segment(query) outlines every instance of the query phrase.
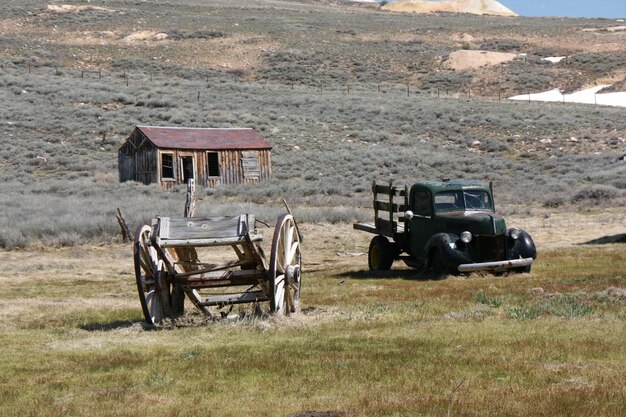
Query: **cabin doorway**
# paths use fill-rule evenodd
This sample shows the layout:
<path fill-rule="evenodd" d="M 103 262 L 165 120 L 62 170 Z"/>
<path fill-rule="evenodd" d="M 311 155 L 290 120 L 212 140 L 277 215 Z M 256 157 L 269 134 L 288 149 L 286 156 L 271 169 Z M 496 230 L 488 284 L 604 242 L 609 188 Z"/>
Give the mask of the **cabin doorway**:
<path fill-rule="evenodd" d="M 180 162 L 182 178 L 183 182 L 187 183 L 189 179 L 194 179 L 194 161 L 192 156 L 184 156 L 180 158 Z"/>

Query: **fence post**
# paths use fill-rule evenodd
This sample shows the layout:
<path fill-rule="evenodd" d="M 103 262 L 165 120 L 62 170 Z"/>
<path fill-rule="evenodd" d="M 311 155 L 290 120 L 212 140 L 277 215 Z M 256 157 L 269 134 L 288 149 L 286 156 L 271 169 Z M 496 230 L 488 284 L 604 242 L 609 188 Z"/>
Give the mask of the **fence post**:
<path fill-rule="evenodd" d="M 195 212 L 196 201 L 195 190 L 195 182 L 193 178 L 189 178 L 187 184 L 187 191 L 185 208 L 184 213 L 184 217 L 193 217 Z"/>
<path fill-rule="evenodd" d="M 380 92 L 380 83 L 377 83 L 377 90 L 379 94 Z"/>
<path fill-rule="evenodd" d="M 200 101 L 200 91 L 198 91 L 197 96 L 197 101 Z"/>
<path fill-rule="evenodd" d="M 440 96 L 440 91 L 438 87 L 437 89 L 437 97 L 439 100 Z"/>
<path fill-rule="evenodd" d="M 292 79 L 291 84 L 291 89 L 294 90 L 294 82 Z"/>
<path fill-rule="evenodd" d="M 132 239 L 132 235 L 125 219 L 119 207 L 117 210 L 116 218 L 121 229 L 121 233 L 123 242 L 126 242 L 131 240 Z"/>
<path fill-rule="evenodd" d="M 99 69 L 98 72 L 99 79 L 101 79 L 101 69 Z"/>
<path fill-rule="evenodd" d="M 350 94 L 350 83 L 347 83 L 347 93 Z"/>
<path fill-rule="evenodd" d="M 411 96 L 410 95 L 409 83 L 407 81 L 406 87 L 407 93 L 407 97 Z"/>

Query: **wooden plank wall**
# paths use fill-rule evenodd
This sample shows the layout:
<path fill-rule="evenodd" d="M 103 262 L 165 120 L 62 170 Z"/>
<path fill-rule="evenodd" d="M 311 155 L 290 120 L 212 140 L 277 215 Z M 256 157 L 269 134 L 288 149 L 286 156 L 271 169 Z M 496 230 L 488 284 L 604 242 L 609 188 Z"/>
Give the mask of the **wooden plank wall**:
<path fill-rule="evenodd" d="M 144 136 L 139 130 L 135 129 L 126 142 L 118 152 L 118 167 L 120 182 L 129 181 L 137 181 L 145 184 L 149 184 L 157 181 L 157 157 L 156 148 Z"/>
<path fill-rule="evenodd" d="M 158 183 L 167 190 L 183 183 L 180 167 L 180 156 L 193 156 L 195 166 L 195 178 L 197 186 L 213 187 L 230 184 L 252 183 L 271 179 L 271 150 L 229 150 L 217 151 L 219 155 L 220 177 L 208 177 L 208 159 L 206 150 L 158 149 L 136 128 L 118 152 L 118 169 L 120 182 L 129 181 L 137 181 L 145 184 Z M 161 179 L 161 156 L 162 152 L 172 154 L 174 166 L 174 180 Z M 258 169 L 250 170 L 251 162 L 255 155 L 258 155 Z M 244 158 L 246 160 L 247 176 L 244 172 Z"/>
<path fill-rule="evenodd" d="M 158 161 L 158 151 L 153 144 L 149 142 L 145 142 L 138 151 L 136 159 L 136 181 L 146 184 L 150 184 L 156 182 L 160 173 L 158 170 L 160 165 Z"/>
<path fill-rule="evenodd" d="M 169 189 L 177 185 L 184 184 L 180 172 L 180 156 L 193 156 L 195 165 L 195 178 L 197 186 L 214 187 L 231 184 L 252 183 L 267 180 L 271 177 L 271 151 L 267 150 L 249 151 L 244 151 L 247 155 L 252 152 L 257 152 L 259 159 L 259 174 L 253 178 L 245 178 L 242 159 L 243 157 L 242 151 L 238 150 L 233 150 L 217 151 L 219 155 L 220 177 L 208 177 L 208 162 L 207 151 L 203 150 L 164 150 L 159 150 L 157 171 L 161 184 L 165 189 Z M 161 153 L 170 153 L 173 155 L 175 168 L 175 181 L 160 179 L 160 169 Z"/>

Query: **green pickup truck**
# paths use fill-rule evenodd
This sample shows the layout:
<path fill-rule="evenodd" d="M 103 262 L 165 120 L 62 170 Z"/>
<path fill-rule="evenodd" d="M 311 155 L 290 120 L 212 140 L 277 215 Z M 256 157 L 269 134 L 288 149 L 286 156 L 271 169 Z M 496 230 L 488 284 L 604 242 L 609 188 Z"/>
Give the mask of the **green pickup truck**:
<path fill-rule="evenodd" d="M 438 276 L 484 270 L 498 272 L 510 271 L 517 272 L 529 272 L 537 255 L 535 245 L 529 233 L 515 227 L 507 228 L 505 220 L 496 214 L 491 183 L 468 180 L 444 180 L 415 183 L 412 187 L 396 187 L 391 183 L 382 185 L 374 182 L 372 186 L 374 197 L 374 224 L 359 223 L 354 225 L 355 229 L 375 234 L 369 246 L 368 261 L 370 270 L 377 271 L 389 270 L 395 260 L 402 260 L 409 266 Z"/>

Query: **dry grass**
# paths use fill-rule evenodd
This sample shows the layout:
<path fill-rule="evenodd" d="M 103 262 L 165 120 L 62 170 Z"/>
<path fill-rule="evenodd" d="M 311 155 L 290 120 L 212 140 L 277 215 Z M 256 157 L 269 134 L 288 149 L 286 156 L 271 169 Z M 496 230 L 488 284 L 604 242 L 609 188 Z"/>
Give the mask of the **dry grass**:
<path fill-rule="evenodd" d="M 341 410 L 349 416 L 434 416 L 623 415 L 626 411 L 624 327 L 626 300 L 624 245 L 580 246 L 542 250 L 533 273 L 514 276 L 480 274 L 437 281 L 416 278 L 408 268 L 374 277 L 364 272 L 366 257 L 357 255 L 366 248 L 368 236 L 351 231 L 348 226 L 305 226 L 304 312 L 286 320 L 259 315 L 210 323 L 190 309 L 182 321 L 155 332 L 144 328 L 134 288 L 130 251 L 127 245 L 95 246 L 55 249 L 35 248 L 1 253 L 0 347 L 5 358 L 0 365 L 0 415 L 61 415 L 128 416 L 148 413 L 157 416 L 288 416 L 308 410 Z"/>

